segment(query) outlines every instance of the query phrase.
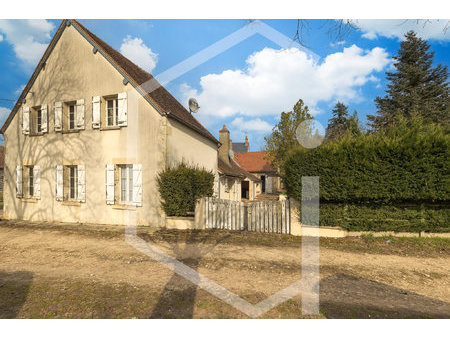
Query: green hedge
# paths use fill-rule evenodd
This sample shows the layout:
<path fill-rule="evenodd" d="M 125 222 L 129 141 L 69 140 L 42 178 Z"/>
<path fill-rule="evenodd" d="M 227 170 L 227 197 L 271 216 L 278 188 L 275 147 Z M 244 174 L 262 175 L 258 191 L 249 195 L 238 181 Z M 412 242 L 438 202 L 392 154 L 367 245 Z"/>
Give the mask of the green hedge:
<path fill-rule="evenodd" d="M 196 167 L 189 166 L 183 163 L 175 167 L 167 168 L 159 174 L 158 179 L 159 192 L 162 199 L 162 206 L 167 216 L 186 216 L 195 212 L 195 201 L 199 198 L 206 196 L 212 196 L 213 192 L 214 176 L 212 172 Z"/>
<path fill-rule="evenodd" d="M 320 176 L 321 224 L 339 226 L 353 230 L 434 231 L 449 231 L 449 198 L 450 186 L 449 163 L 450 159 L 449 146 L 450 136 L 438 127 L 426 131 L 415 128 L 398 130 L 394 135 L 362 135 L 353 139 L 347 138 L 334 143 L 324 144 L 316 149 L 308 150 L 297 148 L 287 158 L 282 169 L 283 180 L 289 195 L 301 201 L 301 176 Z"/>
<path fill-rule="evenodd" d="M 407 204 L 389 205 L 369 204 L 371 203 L 359 204 L 329 203 L 323 202 L 320 205 L 320 226 L 338 226 L 351 231 L 385 231 L 408 232 L 450 232 L 450 210 L 448 204 Z"/>

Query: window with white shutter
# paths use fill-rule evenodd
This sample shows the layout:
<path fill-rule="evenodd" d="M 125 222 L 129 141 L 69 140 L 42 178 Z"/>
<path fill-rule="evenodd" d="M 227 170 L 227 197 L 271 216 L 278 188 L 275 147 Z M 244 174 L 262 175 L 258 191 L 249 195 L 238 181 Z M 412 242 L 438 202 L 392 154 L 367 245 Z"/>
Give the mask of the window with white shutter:
<path fill-rule="evenodd" d="M 18 165 L 17 167 L 16 165 L 16 194 L 17 198 L 22 198 L 23 196 L 23 185 L 22 170 L 22 166 Z"/>
<path fill-rule="evenodd" d="M 28 135 L 30 134 L 30 108 L 28 107 L 23 107 L 22 114 L 22 124 L 23 134 Z"/>
<path fill-rule="evenodd" d="M 63 201 L 64 197 L 64 184 L 63 175 L 64 169 L 63 165 L 57 165 L 56 168 L 56 200 L 59 201 Z"/>
<path fill-rule="evenodd" d="M 54 128 L 55 132 L 60 132 L 62 131 L 63 111 L 63 107 L 62 102 L 55 102 L 54 105 Z"/>
<path fill-rule="evenodd" d="M 76 101 L 76 129 L 85 129 L 85 108 L 84 99 L 80 99 Z"/>
<path fill-rule="evenodd" d="M 85 186 L 85 165 L 78 165 L 77 168 L 78 187 L 77 191 L 78 195 L 78 201 L 81 202 L 85 202 L 86 195 Z"/>
<path fill-rule="evenodd" d="M 127 126 L 127 94 L 128 93 L 124 92 L 118 94 L 118 119 L 117 124 L 120 126 Z"/>
<path fill-rule="evenodd" d="M 115 182 L 115 168 L 113 164 L 107 164 L 106 167 L 106 176 L 106 203 L 110 205 L 114 204 L 115 196 L 114 188 Z"/>
<path fill-rule="evenodd" d="M 40 108 L 41 114 L 41 132 L 43 133 L 47 133 L 48 131 L 48 109 L 46 104 L 42 105 L 41 106 L 41 110 Z"/>
<path fill-rule="evenodd" d="M 33 194 L 32 196 L 37 199 L 40 199 L 40 166 L 36 165 L 34 166 L 33 167 Z"/>
<path fill-rule="evenodd" d="M 101 106 L 101 100 L 100 96 L 94 96 L 92 100 L 92 127 L 95 129 L 99 129 L 100 127 Z"/>
<path fill-rule="evenodd" d="M 142 164 L 134 164 L 133 167 L 133 204 L 137 206 L 142 206 Z"/>

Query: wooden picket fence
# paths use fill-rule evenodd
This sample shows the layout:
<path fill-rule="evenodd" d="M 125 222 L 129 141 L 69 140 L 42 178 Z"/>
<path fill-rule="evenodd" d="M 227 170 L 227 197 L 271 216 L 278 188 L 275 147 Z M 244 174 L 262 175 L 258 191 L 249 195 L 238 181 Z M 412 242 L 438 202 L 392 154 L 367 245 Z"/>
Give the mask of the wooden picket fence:
<path fill-rule="evenodd" d="M 206 228 L 211 229 L 242 230 L 273 233 L 290 234 L 291 230 L 290 223 L 290 204 L 289 200 L 275 201 L 248 202 L 248 206 L 241 202 L 219 199 L 212 197 L 207 197 L 205 201 L 205 210 Z"/>

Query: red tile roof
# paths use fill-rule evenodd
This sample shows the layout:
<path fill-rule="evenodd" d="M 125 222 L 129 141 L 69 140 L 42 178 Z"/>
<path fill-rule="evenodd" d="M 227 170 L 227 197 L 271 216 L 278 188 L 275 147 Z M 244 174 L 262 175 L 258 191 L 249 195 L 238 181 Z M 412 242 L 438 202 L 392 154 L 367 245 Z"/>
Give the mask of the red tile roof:
<path fill-rule="evenodd" d="M 271 165 L 269 160 L 266 158 L 268 154 L 264 151 L 260 151 L 258 152 L 253 152 L 235 153 L 235 158 L 239 165 L 247 171 L 250 172 L 257 172 L 276 173 L 277 169 Z"/>
<path fill-rule="evenodd" d="M 234 160 L 230 160 L 230 165 L 229 165 L 222 160 L 223 159 L 218 158 L 218 168 L 219 172 L 228 176 L 238 177 L 243 178 L 248 178 L 253 181 L 260 181 L 260 179 L 254 175 L 248 172 L 244 169 Z"/>

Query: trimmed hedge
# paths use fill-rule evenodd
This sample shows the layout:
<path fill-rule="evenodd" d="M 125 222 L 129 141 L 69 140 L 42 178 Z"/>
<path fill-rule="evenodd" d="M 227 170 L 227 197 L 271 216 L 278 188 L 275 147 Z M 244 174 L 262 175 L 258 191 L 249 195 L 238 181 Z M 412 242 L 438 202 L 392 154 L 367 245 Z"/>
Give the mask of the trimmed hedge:
<path fill-rule="evenodd" d="M 340 226 L 351 230 L 396 231 L 449 231 L 450 216 L 449 201 L 450 183 L 449 166 L 450 156 L 449 147 L 450 137 L 440 127 L 425 132 L 418 128 L 404 129 L 392 135 L 364 135 L 354 138 L 348 138 L 332 143 L 327 143 L 315 149 L 309 150 L 298 148 L 291 152 L 284 164 L 282 171 L 283 178 L 288 194 L 301 201 L 301 176 L 320 176 L 321 225 Z"/>
<path fill-rule="evenodd" d="M 213 195 L 214 176 L 212 172 L 201 168 L 189 166 L 185 163 L 181 163 L 176 167 L 167 168 L 158 175 L 158 183 L 160 195 L 163 200 L 162 205 L 167 216 L 187 216 L 195 212 L 195 203 L 198 198 Z"/>

